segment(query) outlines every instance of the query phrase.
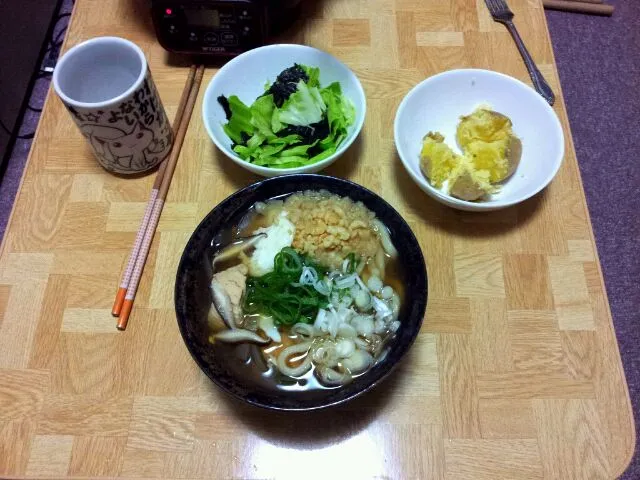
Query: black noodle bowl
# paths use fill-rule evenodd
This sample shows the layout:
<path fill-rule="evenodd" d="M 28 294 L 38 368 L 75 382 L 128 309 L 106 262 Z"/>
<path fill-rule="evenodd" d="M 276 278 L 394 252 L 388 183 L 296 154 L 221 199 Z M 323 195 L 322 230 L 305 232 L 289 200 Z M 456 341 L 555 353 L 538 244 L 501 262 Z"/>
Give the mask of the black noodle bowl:
<path fill-rule="evenodd" d="M 386 202 L 376 194 L 355 183 L 327 176 L 306 174 L 302 175 L 288 175 L 262 180 L 231 195 L 211 211 L 195 230 L 186 246 L 178 268 L 175 291 L 175 304 L 178 323 L 184 342 L 197 364 L 217 386 L 237 398 L 254 405 L 270 409 L 299 411 L 318 409 L 340 404 L 369 390 L 387 376 L 408 350 L 419 332 L 425 312 L 427 299 L 427 276 L 425 262 L 419 245 L 412 231 L 402 217 Z M 329 388 L 290 388 L 260 374 L 255 365 L 244 362 L 238 357 L 238 350 L 252 348 L 247 345 L 212 345 L 208 339 L 211 332 L 207 319 L 211 301 L 209 285 L 213 274 L 211 262 L 215 245 L 224 245 L 230 241 L 240 222 L 255 203 L 306 190 L 323 190 L 361 202 L 376 215 L 389 230 L 392 241 L 399 252 L 399 271 L 405 291 L 399 317 L 401 325 L 395 336 L 389 340 L 380 359 L 367 371 L 344 386 Z"/>

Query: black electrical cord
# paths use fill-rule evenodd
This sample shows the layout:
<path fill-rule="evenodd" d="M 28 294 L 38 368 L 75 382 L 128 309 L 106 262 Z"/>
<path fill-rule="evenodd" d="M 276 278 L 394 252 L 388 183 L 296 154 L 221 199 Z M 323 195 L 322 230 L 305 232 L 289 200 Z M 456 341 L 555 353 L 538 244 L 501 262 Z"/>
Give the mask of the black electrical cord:
<path fill-rule="evenodd" d="M 36 132 L 32 132 L 27 134 L 21 135 L 16 135 L 15 138 L 19 139 L 26 140 L 34 138 Z M 0 128 L 5 131 L 8 135 L 12 136 L 12 132 L 0 119 Z"/>
<path fill-rule="evenodd" d="M 61 43 L 64 37 L 64 33 L 66 32 L 68 26 L 64 26 L 58 33 L 55 38 L 53 43 L 56 44 Z M 72 16 L 71 15 L 71 13 L 64 13 L 66 14 L 62 14 L 57 18 L 56 23 L 58 23 L 61 19 Z"/>
<path fill-rule="evenodd" d="M 2 128 L 7 134 L 11 135 L 12 133 L 5 125 L 2 121 L 1 119 L 0 122 L 0 128 Z"/>
<path fill-rule="evenodd" d="M 49 38 L 47 48 L 45 52 L 44 58 L 42 63 L 47 70 L 40 69 L 39 73 L 52 73 L 48 70 L 52 70 L 56 63 L 58 57 L 64 40 L 64 36 L 67 30 L 68 26 L 64 26 L 54 37 L 54 34 Z M 63 18 L 70 17 L 71 13 L 64 13 L 57 16 L 55 22 L 52 32 L 54 33 L 59 23 Z"/>
<path fill-rule="evenodd" d="M 47 50 L 47 55 L 51 60 L 51 57 L 57 58 L 59 54 L 59 50 L 63 44 L 64 36 L 67 30 L 67 26 L 65 26 L 57 34 L 54 39 L 50 40 Z M 56 25 L 63 18 L 71 14 L 64 14 L 56 19 Z"/>
<path fill-rule="evenodd" d="M 64 26 L 57 34 L 53 34 L 61 20 L 71 16 L 71 12 L 67 12 L 56 15 L 51 35 L 48 40 L 43 60 L 40 64 L 45 66 L 39 69 L 35 76 L 34 81 L 51 76 L 61 48 L 64 40 L 64 36 L 67 30 L 67 26 Z M 28 133 L 15 135 L 16 139 L 26 140 L 33 139 L 35 135 L 35 131 Z M 35 107 L 27 102 L 26 109 L 36 113 L 42 112 L 42 107 Z M 0 128 L 4 131 L 11 137 L 15 134 L 0 120 Z"/>
<path fill-rule="evenodd" d="M 52 72 L 41 70 L 36 75 L 35 79 L 36 81 L 41 80 L 41 79 L 50 77 L 52 74 Z M 39 113 L 42 112 L 42 107 L 35 107 L 30 104 L 28 104 L 26 108 L 33 112 Z"/>

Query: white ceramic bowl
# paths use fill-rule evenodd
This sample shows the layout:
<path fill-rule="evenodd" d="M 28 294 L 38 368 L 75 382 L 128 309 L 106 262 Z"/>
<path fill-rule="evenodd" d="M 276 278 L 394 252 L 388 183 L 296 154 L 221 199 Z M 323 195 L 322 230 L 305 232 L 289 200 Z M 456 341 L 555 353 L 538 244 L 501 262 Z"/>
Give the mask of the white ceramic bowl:
<path fill-rule="evenodd" d="M 463 210 L 476 211 L 494 210 L 510 206 L 526 200 L 539 192 L 549 184 L 558 171 L 564 155 L 564 138 L 561 125 L 555 112 L 538 93 L 522 82 L 506 75 L 492 71 L 472 69 L 462 69 L 445 72 L 426 79 L 411 90 L 399 105 L 394 126 L 395 143 L 403 165 L 416 183 L 433 198 L 449 206 Z M 431 186 L 420 170 L 419 162 L 423 136 L 430 131 L 438 131 L 444 135 L 446 143 L 456 151 L 460 151 L 456 143 L 455 134 L 460 116 L 468 114 L 481 104 L 488 104 L 494 110 L 507 116 L 512 120 L 514 133 L 521 139 L 523 147 L 521 161 L 514 175 L 503 184 L 501 191 L 491 196 L 486 201 L 470 202 L 454 198 Z"/>
<path fill-rule="evenodd" d="M 330 54 L 314 48 L 302 45 L 276 44 L 253 49 L 235 58 L 222 67 L 210 82 L 205 93 L 203 104 L 203 119 L 208 134 L 219 149 L 235 163 L 257 174 L 267 177 L 287 174 L 308 173 L 318 172 L 333 163 L 353 143 L 363 126 L 366 110 L 366 101 L 364 91 L 356 75 L 346 66 Z M 263 92 L 266 81 L 273 82 L 279 73 L 295 63 L 320 68 L 320 85 L 324 87 L 337 80 L 340 84 L 343 94 L 352 101 L 356 112 L 355 123 L 349 127 L 347 136 L 332 156 L 314 164 L 296 168 L 280 169 L 257 166 L 243 160 L 231 148 L 232 141 L 223 130 L 222 126 L 227 121 L 223 109 L 217 101 L 218 96 L 223 95 L 227 96 L 236 95 L 247 105 L 252 104 Z"/>

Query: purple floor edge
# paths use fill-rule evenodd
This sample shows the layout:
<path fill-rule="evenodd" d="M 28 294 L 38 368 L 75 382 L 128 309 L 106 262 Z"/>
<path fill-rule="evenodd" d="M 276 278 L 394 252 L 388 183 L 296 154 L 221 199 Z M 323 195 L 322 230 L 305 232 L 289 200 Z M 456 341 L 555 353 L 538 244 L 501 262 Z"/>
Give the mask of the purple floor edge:
<path fill-rule="evenodd" d="M 640 30 L 636 27 L 640 21 L 640 1 L 609 1 L 617 8 L 612 18 L 547 11 L 547 17 L 579 164 L 616 331 L 636 421 L 637 433 L 640 403 L 640 278 L 640 259 L 636 245 L 640 234 L 640 196 L 635 195 L 640 188 L 640 163 L 637 159 L 640 143 L 640 136 L 635 132 L 636 118 L 640 110 L 640 98 L 637 91 L 640 80 Z M 640 460 L 637 453 L 621 479 L 640 479 Z"/>

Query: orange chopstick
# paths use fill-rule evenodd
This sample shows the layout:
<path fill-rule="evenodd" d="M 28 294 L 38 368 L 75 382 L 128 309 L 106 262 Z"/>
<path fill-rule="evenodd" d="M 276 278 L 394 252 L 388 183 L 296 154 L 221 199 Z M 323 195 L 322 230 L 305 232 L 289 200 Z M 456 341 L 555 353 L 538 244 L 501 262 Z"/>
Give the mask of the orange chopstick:
<path fill-rule="evenodd" d="M 163 179 L 167 165 L 169 159 L 164 159 L 158 170 L 143 217 L 142 221 L 138 230 L 126 268 L 124 272 L 118 289 L 116 295 L 112 309 L 112 315 L 119 316 L 125 299 L 126 293 L 140 249 L 141 244 L 148 226 L 149 219 Z M 188 98 L 194 81 L 197 66 L 193 65 L 190 70 L 179 104 L 173 124 L 173 131 L 176 132 L 182 120 Z"/>
<path fill-rule="evenodd" d="M 135 263 L 117 324 L 117 329 L 122 330 L 126 328 L 142 273 L 166 198 L 185 137 L 204 73 L 204 66 L 200 64 L 197 68 L 192 86 L 190 90 L 183 115 L 175 136 L 174 143 L 160 187 L 156 200 L 150 214 L 149 222 L 141 243 L 140 250 Z"/>

